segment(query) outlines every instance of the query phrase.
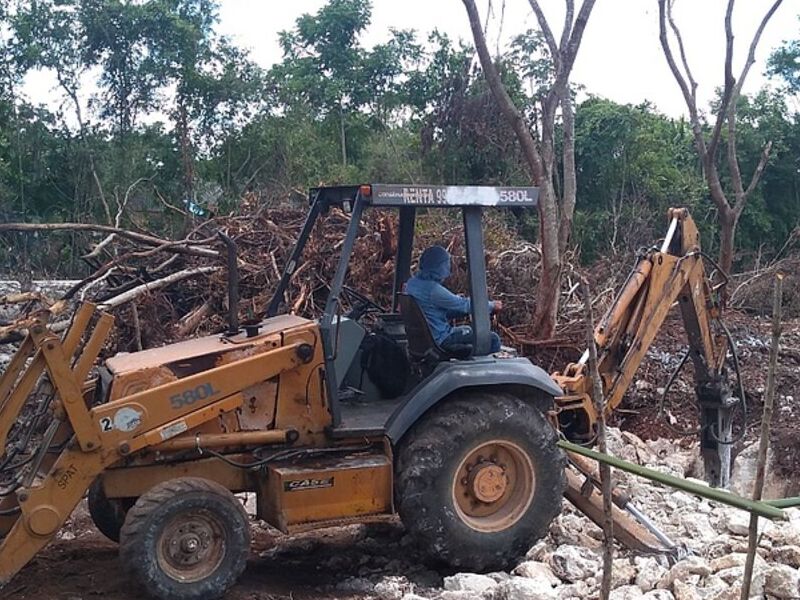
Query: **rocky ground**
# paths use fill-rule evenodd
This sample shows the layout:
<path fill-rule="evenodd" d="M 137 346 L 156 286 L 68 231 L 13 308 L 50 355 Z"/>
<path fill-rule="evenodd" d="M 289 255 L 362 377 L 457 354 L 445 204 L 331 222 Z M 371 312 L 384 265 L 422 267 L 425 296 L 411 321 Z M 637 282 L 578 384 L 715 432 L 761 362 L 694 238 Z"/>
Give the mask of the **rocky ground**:
<path fill-rule="evenodd" d="M 400 523 L 339 528 L 287 537 L 259 522 L 253 521 L 253 552 L 244 577 L 227 597 L 233 600 L 321 599 L 438 600 L 589 600 L 597 597 L 601 570 L 601 530 L 566 503 L 562 514 L 553 522 L 548 536 L 532 547 L 525 557 L 512 571 L 486 574 L 438 572 L 423 565 Z M 621 487 L 629 492 L 636 506 L 656 522 L 673 541 L 686 547 L 691 554 L 673 566 L 663 557 L 638 555 L 618 546 L 615 551 L 612 598 L 616 600 L 738 600 L 747 543 L 748 514 L 616 472 Z M 131 589 L 113 544 L 97 533 L 82 505 L 54 543 L 38 555 L 0 595 L 4 598 L 23 600 L 44 598 L 130 600 L 141 597 L 137 589 Z M 787 510 L 788 522 L 779 523 L 763 521 L 751 598 L 771 600 L 800 598 L 800 510 Z M 617 456 L 681 476 L 695 469 L 696 449 L 692 444 L 679 444 L 666 440 L 645 442 L 629 433 L 611 430 L 611 449 Z M 746 459 L 735 477 L 735 485 L 745 485 L 751 463 Z"/>

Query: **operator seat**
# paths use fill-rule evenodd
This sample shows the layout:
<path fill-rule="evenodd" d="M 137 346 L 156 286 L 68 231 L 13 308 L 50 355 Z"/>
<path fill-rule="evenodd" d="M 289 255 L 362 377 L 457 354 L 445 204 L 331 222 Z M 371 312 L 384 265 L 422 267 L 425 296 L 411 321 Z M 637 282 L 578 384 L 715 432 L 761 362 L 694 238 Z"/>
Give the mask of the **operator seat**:
<path fill-rule="evenodd" d="M 426 363 L 436 363 L 453 359 L 463 360 L 471 356 L 473 349 L 472 344 L 459 344 L 450 346 L 446 351 L 435 342 L 424 314 L 418 303 L 414 297 L 401 292 L 398 296 L 400 312 L 405 326 L 409 353 L 413 362 Z"/>

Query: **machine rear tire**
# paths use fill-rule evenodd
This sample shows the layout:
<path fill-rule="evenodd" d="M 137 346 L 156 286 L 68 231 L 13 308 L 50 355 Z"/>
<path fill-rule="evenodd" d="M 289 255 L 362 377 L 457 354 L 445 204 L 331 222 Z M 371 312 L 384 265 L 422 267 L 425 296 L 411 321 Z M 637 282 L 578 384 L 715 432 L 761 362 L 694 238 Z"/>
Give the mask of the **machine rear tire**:
<path fill-rule="evenodd" d="M 199 478 L 185 477 L 161 483 L 142 495 L 128 513 L 121 531 L 120 542 L 120 556 L 124 565 L 150 596 L 164 600 L 211 600 L 222 597 L 229 588 L 233 586 L 245 568 L 250 546 L 249 519 L 242 505 L 230 491 L 214 482 Z"/>
<path fill-rule="evenodd" d="M 560 511 L 565 482 L 566 455 L 556 446 L 556 432 L 537 408 L 511 394 L 470 390 L 448 400 L 422 417 L 402 442 L 398 453 L 396 481 L 396 501 L 401 519 L 429 560 L 455 568 L 479 572 L 505 568 L 526 552 L 536 540 L 545 535 L 552 520 Z"/>
<path fill-rule="evenodd" d="M 97 479 L 90 487 L 87 496 L 88 509 L 93 522 L 99 531 L 110 540 L 119 543 L 120 533 L 128 511 L 134 503 L 134 499 L 110 499 L 106 496 L 101 479 Z"/>

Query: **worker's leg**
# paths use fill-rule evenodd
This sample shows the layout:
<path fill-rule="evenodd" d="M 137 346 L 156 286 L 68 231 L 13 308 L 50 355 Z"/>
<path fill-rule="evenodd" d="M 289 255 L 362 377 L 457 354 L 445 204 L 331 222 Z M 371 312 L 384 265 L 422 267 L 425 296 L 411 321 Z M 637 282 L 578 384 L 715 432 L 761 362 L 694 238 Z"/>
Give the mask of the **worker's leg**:
<path fill-rule="evenodd" d="M 472 329 L 470 326 L 459 326 L 454 328 L 451 333 L 440 345 L 444 350 L 453 345 L 473 344 Z M 501 342 L 499 335 L 492 331 L 490 334 L 490 353 L 500 352 Z"/>
<path fill-rule="evenodd" d="M 490 352 L 494 353 L 500 351 L 501 347 L 501 340 L 499 336 L 495 331 L 490 332 L 491 338 Z"/>
<path fill-rule="evenodd" d="M 445 350 L 449 347 L 456 345 L 472 344 L 472 328 L 469 326 L 457 326 L 459 327 L 454 327 L 450 334 L 439 344 Z"/>

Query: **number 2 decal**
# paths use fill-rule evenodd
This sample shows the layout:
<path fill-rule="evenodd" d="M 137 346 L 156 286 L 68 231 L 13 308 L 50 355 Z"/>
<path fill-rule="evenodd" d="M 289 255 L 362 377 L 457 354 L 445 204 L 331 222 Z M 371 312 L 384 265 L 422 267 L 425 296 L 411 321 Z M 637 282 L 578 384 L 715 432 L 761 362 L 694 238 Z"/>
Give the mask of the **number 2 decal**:
<path fill-rule="evenodd" d="M 104 417 L 100 419 L 101 432 L 108 432 L 113 430 L 113 423 L 111 417 Z"/>

